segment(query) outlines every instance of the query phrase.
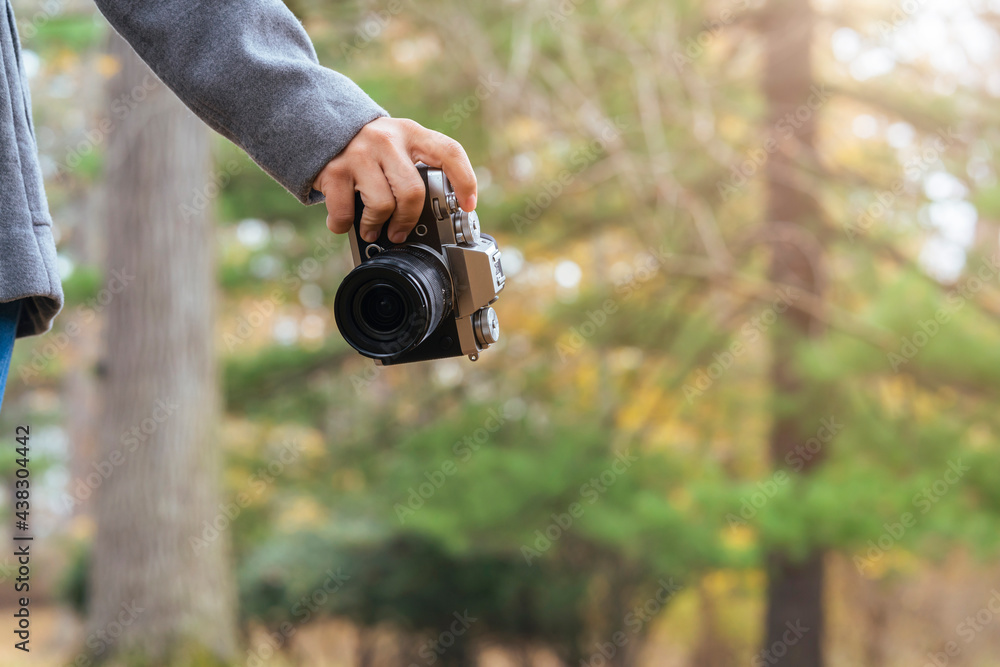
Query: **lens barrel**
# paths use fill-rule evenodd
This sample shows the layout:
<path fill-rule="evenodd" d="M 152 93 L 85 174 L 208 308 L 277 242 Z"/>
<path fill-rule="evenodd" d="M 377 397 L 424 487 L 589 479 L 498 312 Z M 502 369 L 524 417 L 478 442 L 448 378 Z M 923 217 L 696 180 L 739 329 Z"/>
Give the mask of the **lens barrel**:
<path fill-rule="evenodd" d="M 346 276 L 335 297 L 334 312 L 337 326 L 348 343 L 361 354 L 374 359 L 387 359 L 409 351 L 421 343 L 437 328 L 452 309 L 452 287 L 444 262 L 432 252 L 416 246 L 388 249 L 358 266 Z"/>

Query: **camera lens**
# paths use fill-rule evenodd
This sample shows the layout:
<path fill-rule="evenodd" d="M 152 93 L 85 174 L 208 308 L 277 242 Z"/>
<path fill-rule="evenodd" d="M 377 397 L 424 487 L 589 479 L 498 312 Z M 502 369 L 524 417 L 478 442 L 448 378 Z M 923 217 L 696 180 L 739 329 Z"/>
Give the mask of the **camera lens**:
<path fill-rule="evenodd" d="M 452 292 L 450 280 L 443 261 L 433 253 L 420 247 L 410 246 L 388 250 L 363 263 L 350 272 L 339 288 L 335 301 L 335 316 L 338 327 L 349 344 L 365 356 L 378 359 L 387 359 L 411 350 L 425 340 L 441 323 L 452 308 Z"/>
<path fill-rule="evenodd" d="M 403 296 L 393 285 L 373 283 L 366 287 L 357 300 L 358 307 L 357 320 L 364 327 L 368 329 L 371 335 L 379 337 L 390 336 L 401 328 L 406 319 L 406 310 Z"/>

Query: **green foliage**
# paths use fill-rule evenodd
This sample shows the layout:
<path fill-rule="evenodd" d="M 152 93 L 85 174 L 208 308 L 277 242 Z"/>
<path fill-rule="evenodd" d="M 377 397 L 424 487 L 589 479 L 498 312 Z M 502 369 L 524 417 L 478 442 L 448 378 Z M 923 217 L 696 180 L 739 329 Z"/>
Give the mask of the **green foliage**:
<path fill-rule="evenodd" d="M 95 299 L 103 285 L 104 278 L 100 269 L 94 266 L 81 266 L 75 268 L 71 275 L 63 280 L 63 289 L 67 304 L 74 305 L 85 303 Z"/>
<path fill-rule="evenodd" d="M 224 370 L 223 385 L 228 408 L 234 411 L 251 411 L 260 416 L 271 414 L 280 416 L 291 421 L 307 420 L 325 407 L 327 397 L 322 387 L 313 386 L 309 380 L 329 368 L 339 366 L 347 355 L 353 352 L 342 340 L 331 337 L 327 344 L 316 350 L 287 346 L 276 346 L 252 356 L 235 357 L 228 361 Z"/>
<path fill-rule="evenodd" d="M 367 627 L 387 622 L 413 632 L 436 635 L 451 624 L 456 613 L 476 618 L 473 635 L 491 635 L 494 639 L 543 640 L 569 645 L 578 640 L 584 624 L 580 614 L 587 591 L 583 574 L 549 566 L 531 567 L 519 559 L 484 553 L 457 557 L 444 551 L 434 542 L 415 534 L 402 533 L 388 540 L 350 545 L 316 533 L 298 533 L 264 545 L 241 571 L 242 611 L 248 616 L 276 624 L 291 619 L 293 623 L 303 623 L 317 615 L 344 615 Z"/>
<path fill-rule="evenodd" d="M 30 38 L 30 44 L 33 49 L 41 51 L 44 55 L 51 55 L 54 51 L 84 52 L 99 44 L 106 34 L 103 26 L 89 17 L 80 15 L 53 15 L 50 7 L 45 7 L 36 13 L 26 15 L 26 23 L 31 28 L 26 32 Z"/>
<path fill-rule="evenodd" d="M 762 241 L 762 174 L 753 177 L 731 198 L 720 198 L 719 186 L 761 141 L 765 104 L 741 50 L 742 18 L 718 34 L 675 78 L 630 45 L 652 44 L 669 32 L 675 50 L 703 36 L 708 9 L 694 3 L 630 7 L 626 13 L 585 2 L 574 6 L 570 22 L 529 21 L 509 7 L 447 5 L 468 30 L 433 26 L 420 13 L 393 15 L 386 34 L 345 58 L 361 16 L 353 5 L 303 11 L 329 20 L 317 38 L 321 59 L 348 71 L 394 115 L 410 117 L 460 139 L 481 172 L 480 213 L 486 228 L 527 259 L 498 306 L 507 331 L 505 342 L 476 365 L 378 369 L 357 361 L 335 336 L 321 349 L 265 347 L 227 361 L 226 390 L 229 412 L 252 420 L 308 423 L 323 432 L 328 451 L 300 479 L 281 481 L 268 506 L 250 511 L 236 525 L 245 559 L 240 583 L 247 615 L 279 623 L 334 565 L 353 577 L 320 610 L 373 626 L 385 621 L 415 633 L 434 633 L 457 607 L 480 610 L 482 635 L 548 639 L 566 652 L 583 637 L 621 624 L 624 609 L 664 575 L 691 582 L 712 571 L 761 568 L 770 549 L 802 558 L 818 549 L 860 554 L 907 511 L 917 520 L 868 574 L 877 575 L 906 553 L 939 556 L 942 544 L 963 543 L 986 555 L 997 548 L 996 418 L 986 397 L 1000 378 L 990 359 L 996 323 L 978 304 L 985 291 L 957 300 L 950 286 L 937 283 L 917 266 L 890 264 L 880 247 L 904 247 L 928 232 L 915 218 L 924 202 L 908 195 L 859 240 L 818 223 L 812 231 L 831 270 L 826 297 L 835 311 L 822 337 L 789 336 L 787 316 L 768 311 L 773 298 Z M 835 219 L 854 219 L 874 196 L 902 175 L 897 149 L 881 141 L 856 154 L 822 146 L 837 167 L 872 180 L 865 187 L 847 177 L 820 184 Z M 822 463 L 805 477 L 788 461 L 769 461 L 767 434 L 772 418 L 809 414 L 842 425 L 820 444 Z M 220 204 L 226 218 L 289 219 L 307 238 L 310 230 L 249 170 L 233 179 Z M 881 97 L 859 90 L 858 97 L 931 133 L 957 113 L 947 98 L 917 105 L 901 76 Z M 795 345 L 796 372 L 808 380 L 799 392 L 772 394 L 769 345 Z M 307 496 L 324 508 L 314 530 L 290 534 L 267 527 L 284 507 Z M 267 290 L 249 276 L 253 255 L 236 253 L 225 268 L 225 286 L 235 295 Z M 891 355 L 943 307 L 951 315 L 915 354 L 894 368 Z M 706 237 L 717 232 L 733 256 L 732 268 L 705 270 Z M 661 140 L 651 128 L 649 101 L 635 98 L 644 74 L 654 81 L 663 117 Z M 583 269 L 579 287 L 563 291 L 551 281 L 552 267 L 569 258 Z M 958 459 L 972 468 L 938 497 L 924 496 Z M 593 486 L 624 451 L 639 457 L 613 484 Z M 620 122 L 615 142 L 594 142 L 595 112 Z M 475 92 L 483 76 L 492 72 L 518 91 Z M 324 272 L 316 282 L 331 295 L 345 267 Z M 484 430 L 491 412 L 517 408 L 494 432 Z M 991 195 L 987 187 L 970 197 L 986 216 Z M 820 114 L 839 119 L 847 112 L 833 101 Z M 816 432 L 803 432 L 801 443 L 819 442 Z M 457 124 L 456 103 L 470 110 Z M 460 376 L 442 384 L 436 371 Z M 983 260 L 972 252 L 969 272 Z"/>
<path fill-rule="evenodd" d="M 58 588 L 60 596 L 79 614 L 84 615 L 89 602 L 89 572 L 91 560 L 91 549 L 89 544 L 75 544 L 70 550 L 69 564 L 62 574 Z"/>
<path fill-rule="evenodd" d="M 863 573 L 877 579 L 918 560 L 941 558 L 958 545 L 988 560 L 1000 553 L 1000 423 L 996 408 L 997 276 L 972 282 L 996 250 L 996 226 L 978 235 L 956 280 L 935 280 L 917 259 L 937 229 L 929 221 L 928 173 L 955 174 L 984 226 L 1000 217 L 994 100 L 928 62 L 897 62 L 894 72 L 859 82 L 830 54 L 825 33 L 849 22 L 874 49 L 874 21 L 893 11 L 888 5 L 825 19 L 814 49 L 822 80 L 837 92 L 818 112 L 817 153 L 787 178 L 822 203 L 826 217 L 800 232 L 824 260 L 815 269 L 824 287 L 814 335 L 789 334 L 788 314 L 764 325 L 777 286 L 768 283 L 766 166 L 727 197 L 719 189 L 769 136 L 752 11 L 713 31 L 720 8 L 697 2 L 404 4 L 371 39 L 352 47 L 375 6 L 302 0 L 292 7 L 311 32 L 321 61 L 351 76 L 395 117 L 408 117 L 461 140 L 478 171 L 482 224 L 507 253 L 511 276 L 499 303 L 503 341 L 474 364 L 464 359 L 384 369 L 359 358 L 337 334 L 330 307 L 349 264 L 344 239 L 331 239 L 324 226 L 325 206 L 302 207 L 235 147 L 220 138 L 215 155 L 220 285 L 219 345 L 224 400 L 227 494 L 274 457 L 261 443 L 288 436 L 310 444 L 299 463 L 274 479 L 232 523 L 243 620 L 305 623 L 330 614 L 432 637 L 465 609 L 478 618 L 471 637 L 551 644 L 564 658 L 620 627 L 626 611 L 664 577 L 694 583 L 721 572 L 760 573 L 771 549 L 802 558 L 819 549 L 861 557 L 908 513 L 915 520 Z M 80 67 L 108 76 L 114 64 L 100 61 L 100 25 L 85 14 L 43 20 L 27 43 L 46 63 L 37 83 L 36 126 L 61 129 L 56 139 L 38 132 L 44 158 L 61 165 L 91 126 L 61 109 L 66 78 Z M 47 184 L 56 219 L 74 220 L 105 165 L 100 142 Z M 769 453 L 768 433 L 776 417 L 814 417 L 816 431 L 795 434 L 822 461 L 806 476 Z M 10 393 L 38 392 L 31 405 L 50 405 L 52 385 L 78 351 L 62 347 L 31 383 L 16 375 L 51 338 L 19 345 Z M 93 301 L 104 284 L 100 271 L 80 262 L 64 285 L 69 309 Z M 799 390 L 775 393 L 770 354 L 793 345 Z M 86 554 L 74 555 L 63 589 L 78 609 L 86 599 Z M 913 174 L 906 161 L 924 153 L 944 127 L 958 128 L 962 137 Z M 849 226 L 900 183 L 904 186 L 868 230 Z M 240 238 L 239 223 L 259 219 L 269 234 L 259 244 Z M 903 122 L 915 133 L 907 147 L 889 141 L 885 128 Z M 876 136 L 860 138 L 851 129 L 861 113 L 876 118 Z M 566 262 L 581 269 L 575 286 L 555 279 Z M 79 230 L 67 225 L 61 252 L 76 253 Z M 818 439 L 822 421 L 843 425 L 832 438 Z M 332 571 L 347 577 L 318 602 Z M 617 130 L 612 140 L 597 140 L 609 120 Z M 613 466 L 625 455 L 637 457 L 620 473 Z M 501 85 L 476 91 L 492 75 Z"/>

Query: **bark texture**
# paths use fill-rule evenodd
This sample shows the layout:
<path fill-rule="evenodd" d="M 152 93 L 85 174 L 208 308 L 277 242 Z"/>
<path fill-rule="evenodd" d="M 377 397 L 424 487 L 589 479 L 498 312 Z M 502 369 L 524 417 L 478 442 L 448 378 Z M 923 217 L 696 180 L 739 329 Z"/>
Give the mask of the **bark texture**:
<path fill-rule="evenodd" d="M 235 656 L 234 588 L 229 568 L 228 537 L 224 529 L 216 538 L 196 543 L 220 514 L 218 424 L 219 401 L 213 339 L 215 288 L 213 231 L 208 210 L 198 210 L 194 197 L 208 182 L 210 163 L 208 130 L 153 75 L 121 39 L 113 35 L 108 50 L 123 66 L 108 84 L 108 117 L 112 125 L 106 144 L 108 256 L 108 291 L 114 295 L 106 308 L 106 344 L 103 381 L 105 409 L 98 458 L 113 469 L 98 491 L 96 501 L 97 530 L 91 574 L 89 632 L 109 638 L 100 654 L 141 656 L 131 664 L 205 664 L 204 655 L 224 660 Z"/>

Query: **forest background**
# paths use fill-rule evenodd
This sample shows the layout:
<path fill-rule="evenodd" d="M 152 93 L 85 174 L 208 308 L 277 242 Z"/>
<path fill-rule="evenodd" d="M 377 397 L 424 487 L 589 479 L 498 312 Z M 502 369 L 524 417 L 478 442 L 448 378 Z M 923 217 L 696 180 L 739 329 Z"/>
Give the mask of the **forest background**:
<path fill-rule="evenodd" d="M 478 173 L 480 218 L 502 247 L 508 284 L 498 305 L 503 341 L 474 364 L 465 358 L 383 369 L 352 352 L 336 331 L 330 306 L 351 261 L 343 240 L 325 230 L 323 207 L 303 208 L 235 147 L 207 130 L 134 58 L 88 1 L 14 0 L 35 107 L 34 124 L 57 235 L 68 304 L 51 334 L 18 342 L 0 426 L 9 531 L 15 530 L 16 425 L 30 425 L 32 568 L 30 654 L 0 645 L 1 664 L 354 665 L 604 665 L 987 666 L 1000 654 L 1000 419 L 996 406 L 1000 367 L 1000 189 L 996 148 L 1000 130 L 1000 3 L 983 1 L 731 0 L 716 1 L 287 2 L 314 39 L 321 62 L 352 77 L 394 116 L 412 118 L 462 141 Z M 17 562 L 0 558 L 2 619 L 13 626 Z"/>

